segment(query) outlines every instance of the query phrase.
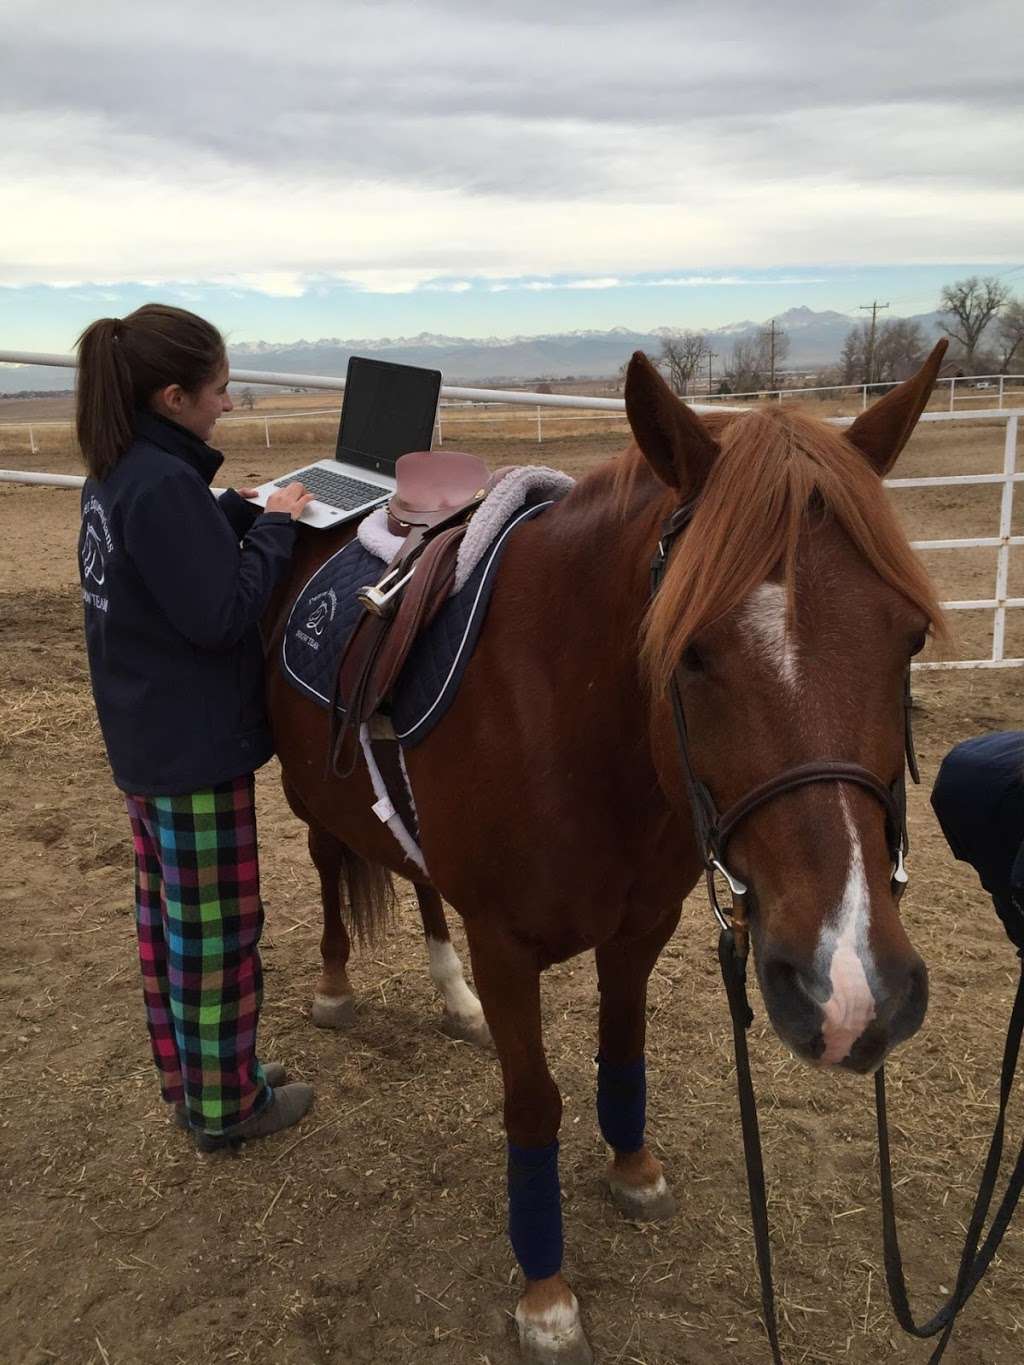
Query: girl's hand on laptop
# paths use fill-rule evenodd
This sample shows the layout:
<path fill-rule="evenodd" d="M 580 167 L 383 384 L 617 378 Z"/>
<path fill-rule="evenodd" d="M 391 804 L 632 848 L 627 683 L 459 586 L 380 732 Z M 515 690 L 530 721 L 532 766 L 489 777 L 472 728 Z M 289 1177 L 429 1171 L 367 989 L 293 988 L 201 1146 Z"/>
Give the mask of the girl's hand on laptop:
<path fill-rule="evenodd" d="M 287 512 L 293 520 L 297 520 L 305 508 L 313 499 L 313 494 L 309 493 L 300 482 L 292 482 L 277 490 L 269 497 L 266 506 L 266 512 Z"/>

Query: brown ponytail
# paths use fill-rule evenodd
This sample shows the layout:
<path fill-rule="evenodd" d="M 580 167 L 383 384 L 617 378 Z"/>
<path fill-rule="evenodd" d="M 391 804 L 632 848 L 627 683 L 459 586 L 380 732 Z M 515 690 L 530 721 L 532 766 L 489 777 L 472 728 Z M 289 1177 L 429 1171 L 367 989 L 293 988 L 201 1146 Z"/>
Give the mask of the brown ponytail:
<path fill-rule="evenodd" d="M 167 305 L 147 304 L 122 319 L 102 318 L 90 325 L 78 339 L 78 366 L 76 408 L 77 436 L 85 464 L 91 476 L 102 480 L 129 447 L 134 436 L 135 412 L 146 408 L 154 393 L 175 383 L 191 394 L 215 377 L 227 358 L 223 338 L 216 328 L 193 313 Z"/>

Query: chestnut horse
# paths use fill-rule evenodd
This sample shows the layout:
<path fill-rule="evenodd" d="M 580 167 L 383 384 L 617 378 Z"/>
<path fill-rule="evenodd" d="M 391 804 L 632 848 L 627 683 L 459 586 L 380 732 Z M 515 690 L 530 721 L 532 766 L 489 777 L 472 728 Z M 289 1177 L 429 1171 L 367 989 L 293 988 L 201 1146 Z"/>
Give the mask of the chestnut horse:
<path fill-rule="evenodd" d="M 634 355 L 627 374 L 626 409 L 636 445 L 580 480 L 569 495 L 512 535 L 483 631 L 455 704 L 425 740 L 406 755 L 429 882 L 370 811 L 374 796 L 363 765 L 347 777 L 324 778 L 329 716 L 286 684 L 277 662 L 290 603 L 313 570 L 349 532 L 304 534 L 290 579 L 268 614 L 269 702 L 288 800 L 307 823 L 324 890 L 326 960 L 318 994 L 322 1006 L 349 998 L 339 921 L 339 876 L 364 923 L 381 907 L 389 869 L 412 880 L 429 917 L 442 894 L 464 919 L 475 982 L 501 1065 L 508 1150 L 509 1232 L 526 1284 L 515 1314 L 527 1358 L 558 1363 L 590 1360 L 576 1299 L 561 1272 L 562 1230 L 557 1168 L 561 1097 L 548 1069 L 541 1030 L 540 977 L 548 965 L 593 949 L 600 980 L 598 1116 L 612 1155 L 607 1177 L 614 1200 L 631 1217 L 664 1217 L 674 1208 L 661 1165 L 644 1143 L 646 981 L 705 863 L 694 833 L 668 692 L 677 679 L 693 767 L 722 810 L 786 768 L 821 760 L 860 765 L 887 787 L 903 772 L 903 684 L 910 660 L 940 615 L 935 596 L 889 505 L 881 484 L 927 402 L 943 349 L 941 343 L 917 376 L 891 392 L 843 431 L 785 407 L 699 417 L 676 398 L 644 355 Z M 772 1025 L 788 1047 L 809 1061 L 866 1072 L 919 1027 L 926 1009 L 928 976 L 896 913 L 883 806 L 865 787 L 840 779 L 783 792 L 751 813 L 729 842 L 729 866 L 744 881 L 759 982 Z M 649 567 L 667 516 L 693 499 L 696 507 L 651 604 Z M 441 976 L 458 968 L 450 948 L 434 952 Z M 448 1014 L 471 1013 L 466 987 Z"/>

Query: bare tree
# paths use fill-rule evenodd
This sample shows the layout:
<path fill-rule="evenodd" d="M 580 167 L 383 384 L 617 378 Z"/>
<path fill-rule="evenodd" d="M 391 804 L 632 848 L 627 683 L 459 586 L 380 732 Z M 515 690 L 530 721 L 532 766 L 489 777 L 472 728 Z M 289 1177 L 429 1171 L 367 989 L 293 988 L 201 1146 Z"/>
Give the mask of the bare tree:
<path fill-rule="evenodd" d="M 963 348 L 963 367 L 969 371 L 973 371 L 976 351 L 985 328 L 1010 299 L 1010 289 L 993 276 L 981 278 L 973 276 L 943 287 L 940 300 L 940 311 L 950 315 L 951 322 L 939 324 L 945 332 Z"/>
<path fill-rule="evenodd" d="M 764 352 L 760 336 L 740 338 L 734 343 L 726 371 L 726 377 L 734 393 L 747 393 L 759 390 L 763 387 L 765 373 Z"/>
<path fill-rule="evenodd" d="M 900 381 L 914 373 L 923 360 L 927 344 L 920 324 L 907 319 L 891 319 L 876 329 L 872 347 L 871 324 L 867 321 L 855 325 L 848 333 L 843 346 L 840 363 L 844 384 Z"/>
<path fill-rule="evenodd" d="M 787 334 L 781 329 L 768 324 L 752 336 L 741 337 L 734 343 L 726 374 L 734 392 L 739 393 L 756 391 L 763 388 L 770 382 L 773 370 L 788 356 L 790 342 Z"/>
<path fill-rule="evenodd" d="M 873 360 L 874 376 L 876 380 L 889 382 L 900 381 L 914 374 L 924 360 L 927 344 L 921 325 L 911 320 L 898 318 L 887 321 L 877 332 Z"/>
<path fill-rule="evenodd" d="M 670 384 L 676 393 L 682 395 L 686 393 L 709 349 L 706 337 L 698 332 L 686 331 L 678 335 L 664 338 L 659 362 L 668 369 Z"/>
<path fill-rule="evenodd" d="M 850 329 L 845 338 L 840 358 L 840 366 L 843 384 L 866 383 L 866 324 L 858 324 Z"/>
<path fill-rule="evenodd" d="M 251 409 L 255 409 L 255 397 L 251 388 L 247 387 L 241 391 L 239 402 L 242 408 Z"/>
<path fill-rule="evenodd" d="M 999 373 L 1007 374 L 1015 356 L 1020 349 L 1024 355 L 1024 299 L 1009 299 L 999 319 L 998 332 L 999 360 Z"/>

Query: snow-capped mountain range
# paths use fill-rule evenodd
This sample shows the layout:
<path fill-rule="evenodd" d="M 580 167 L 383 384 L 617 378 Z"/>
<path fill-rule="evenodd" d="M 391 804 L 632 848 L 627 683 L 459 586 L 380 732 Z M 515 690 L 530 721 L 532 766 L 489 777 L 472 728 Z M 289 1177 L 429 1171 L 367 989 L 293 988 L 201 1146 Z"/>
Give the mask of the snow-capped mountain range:
<path fill-rule="evenodd" d="M 494 382 L 529 379 L 603 378 L 613 375 L 634 350 L 657 355 L 663 341 L 684 328 L 653 328 L 649 332 L 618 326 L 605 331 L 588 329 L 531 336 L 493 337 L 452 337 L 424 331 L 417 336 L 346 339 L 337 336 L 276 346 L 265 341 L 232 344 L 231 355 L 238 369 L 266 369 L 288 374 L 343 374 L 350 355 L 372 355 L 406 364 L 422 364 L 440 370 L 448 384 Z M 776 323 L 789 337 L 788 369 L 811 369 L 836 363 L 849 329 L 862 319 L 800 306 L 776 317 Z M 721 359 L 714 368 L 721 371 L 736 341 L 755 333 L 763 324 L 746 319 L 706 331 Z M 929 336 L 938 331 L 938 313 L 916 318 Z"/>
<path fill-rule="evenodd" d="M 480 384 L 614 376 L 635 349 L 657 355 L 665 338 L 685 330 L 685 326 L 665 326 L 644 331 L 617 326 L 605 331 L 589 329 L 534 336 L 470 338 L 424 332 L 412 337 L 302 339 L 292 343 L 230 342 L 230 357 L 236 368 L 295 374 L 344 375 L 349 356 L 357 353 L 441 370 L 446 383 Z M 834 311 L 816 311 L 802 305 L 776 316 L 776 325 L 790 337 L 786 368 L 811 370 L 836 363 L 848 330 L 863 319 Z M 70 371 L 30 366 L 0 366 L 0 393 L 65 390 L 74 382 Z M 723 370 L 734 343 L 765 325 L 748 319 L 705 331 L 719 356 L 715 371 Z M 938 312 L 915 316 L 929 338 L 938 334 Z"/>
<path fill-rule="evenodd" d="M 368 355 L 441 369 L 447 383 L 472 383 L 613 376 L 635 349 L 657 355 L 664 340 L 686 329 L 667 325 L 646 331 L 619 326 L 606 330 L 585 329 L 534 336 L 472 338 L 423 333 L 412 337 L 302 340 L 283 346 L 263 342 L 231 344 L 232 359 L 239 368 L 268 369 L 288 373 L 343 373 L 350 354 Z M 798 306 L 776 317 L 776 325 L 789 336 L 787 368 L 812 369 L 836 363 L 849 329 L 864 319 L 833 311 L 818 311 Z M 763 324 L 747 319 L 706 331 L 719 358 L 715 370 L 723 369 L 735 342 L 756 333 Z M 929 337 L 939 332 L 937 312 L 916 317 Z"/>

